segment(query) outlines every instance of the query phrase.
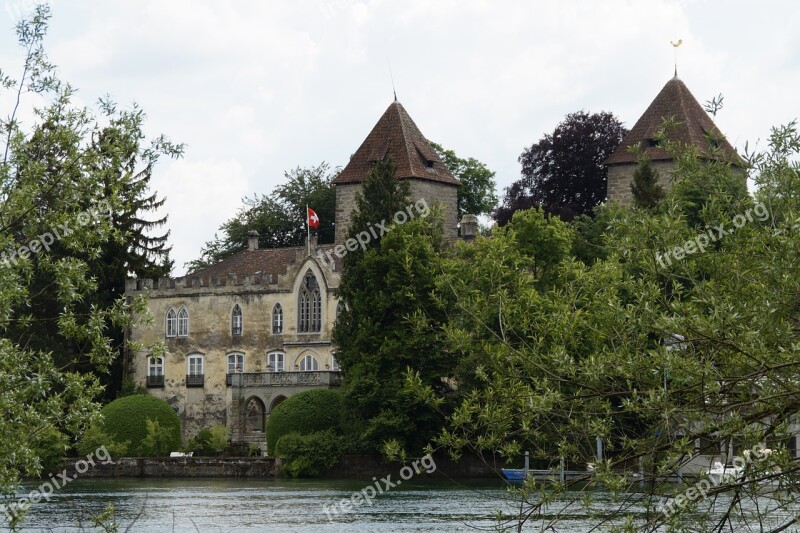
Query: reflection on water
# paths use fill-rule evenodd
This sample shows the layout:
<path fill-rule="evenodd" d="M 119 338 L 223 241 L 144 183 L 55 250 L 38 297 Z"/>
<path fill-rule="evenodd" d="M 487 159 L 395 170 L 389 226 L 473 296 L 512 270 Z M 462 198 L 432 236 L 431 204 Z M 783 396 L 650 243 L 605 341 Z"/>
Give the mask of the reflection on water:
<path fill-rule="evenodd" d="M 295 533 L 328 532 L 445 532 L 489 530 L 498 525 L 497 512 L 510 517 L 520 508 L 500 482 L 482 484 L 451 482 L 416 484 L 410 481 L 379 496 L 369 505 L 365 503 L 344 514 L 326 516 L 322 505 L 329 507 L 368 485 L 359 481 L 229 480 L 170 480 L 130 479 L 126 480 L 76 480 L 56 493 L 50 501 L 31 506 L 24 531 L 45 531 L 64 532 L 91 531 L 91 516 L 101 514 L 107 506 L 113 504 L 121 531 L 142 532 L 257 532 L 270 531 Z M 618 507 L 606 492 L 594 492 L 592 496 L 592 514 L 577 505 L 562 515 L 557 527 L 558 532 L 584 532 L 598 524 L 598 518 Z M 644 519 L 644 509 L 635 505 L 625 512 Z M 526 531 L 541 531 L 540 522 L 526 526 Z M 554 516 L 562 506 L 551 507 Z M 599 529 L 606 531 L 611 524 L 607 523 Z M 29 484 L 25 488 L 30 491 L 36 484 Z"/>

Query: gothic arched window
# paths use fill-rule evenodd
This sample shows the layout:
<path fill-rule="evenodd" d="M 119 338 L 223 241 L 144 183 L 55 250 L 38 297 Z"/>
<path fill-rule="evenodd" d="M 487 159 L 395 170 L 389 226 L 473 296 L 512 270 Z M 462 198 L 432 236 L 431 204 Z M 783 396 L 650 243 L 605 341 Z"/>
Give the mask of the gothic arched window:
<path fill-rule="evenodd" d="M 231 321 L 231 329 L 232 335 L 237 336 L 241 336 L 243 328 L 243 316 L 241 307 L 237 303 L 232 310 Z"/>
<path fill-rule="evenodd" d="M 317 332 L 321 331 L 321 295 L 319 286 L 316 278 L 310 269 L 309 269 L 304 277 L 300 290 L 298 301 L 298 332 Z"/>
<path fill-rule="evenodd" d="M 274 305 L 272 316 L 272 334 L 281 334 L 283 331 L 283 313 L 281 305 L 279 303 Z"/>

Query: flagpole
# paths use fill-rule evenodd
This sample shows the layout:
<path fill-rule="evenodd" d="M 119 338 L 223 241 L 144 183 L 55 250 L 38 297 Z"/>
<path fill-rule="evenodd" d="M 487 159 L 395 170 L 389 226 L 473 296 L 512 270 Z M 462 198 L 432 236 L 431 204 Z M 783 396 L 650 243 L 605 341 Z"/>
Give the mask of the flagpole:
<path fill-rule="evenodd" d="M 310 226 L 309 219 L 308 206 L 306 203 L 306 214 L 307 236 L 307 244 L 308 256 L 312 255 L 311 254 L 310 249 Z"/>

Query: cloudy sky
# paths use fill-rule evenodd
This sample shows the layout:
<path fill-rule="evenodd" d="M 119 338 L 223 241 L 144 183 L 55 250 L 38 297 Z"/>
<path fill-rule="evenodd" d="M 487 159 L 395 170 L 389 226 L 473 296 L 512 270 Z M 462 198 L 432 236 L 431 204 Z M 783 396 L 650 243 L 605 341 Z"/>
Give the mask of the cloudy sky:
<path fill-rule="evenodd" d="M 78 87 L 81 101 L 89 105 L 107 93 L 121 104 L 139 103 L 148 114 L 148 134 L 163 134 L 188 145 L 183 160 L 162 162 L 155 172 L 153 187 L 165 197 L 177 274 L 184 273 L 183 263 L 197 257 L 202 246 L 237 209 L 243 196 L 271 191 L 283 178 L 283 170 L 325 162 L 343 166 L 392 100 L 391 65 L 399 98 L 426 136 L 465 157 L 476 157 L 497 172 L 498 192 L 519 177 L 518 155 L 572 111 L 611 111 L 630 127 L 673 73 L 673 40 L 683 39 L 678 58 L 679 75 L 701 103 L 722 92 L 725 106 L 715 121 L 737 149 L 766 139 L 771 126 L 788 122 L 800 115 L 797 96 L 800 80 L 800 4 L 793 0 L 560 0 L 546 1 L 456 0 L 274 0 L 222 2 L 211 0 L 52 0 L 53 19 L 46 43 L 51 60 L 59 66 L 61 78 Z M 5 0 L 0 13 L 0 67 L 12 74 L 20 69 L 22 55 L 13 35 L 14 20 L 32 7 L 32 0 Z"/>

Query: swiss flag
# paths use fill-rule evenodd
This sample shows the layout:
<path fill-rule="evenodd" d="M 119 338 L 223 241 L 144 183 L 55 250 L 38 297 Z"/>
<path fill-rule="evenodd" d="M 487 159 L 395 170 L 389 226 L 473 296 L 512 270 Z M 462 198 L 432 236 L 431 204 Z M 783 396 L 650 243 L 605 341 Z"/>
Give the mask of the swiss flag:
<path fill-rule="evenodd" d="M 319 218 L 313 209 L 307 207 L 307 222 L 309 227 L 317 229 L 319 226 Z"/>

